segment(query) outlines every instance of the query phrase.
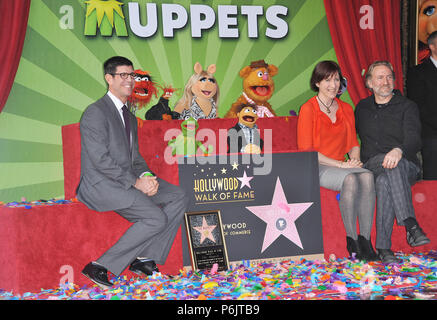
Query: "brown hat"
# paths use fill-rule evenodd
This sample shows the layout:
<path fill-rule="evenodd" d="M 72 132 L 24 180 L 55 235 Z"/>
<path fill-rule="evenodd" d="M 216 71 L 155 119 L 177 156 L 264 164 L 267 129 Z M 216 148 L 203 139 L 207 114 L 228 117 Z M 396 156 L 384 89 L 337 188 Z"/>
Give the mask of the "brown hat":
<path fill-rule="evenodd" d="M 254 69 L 260 68 L 263 67 L 267 68 L 268 66 L 268 64 L 263 60 L 258 60 L 256 61 L 252 61 L 250 65 L 251 68 Z"/>

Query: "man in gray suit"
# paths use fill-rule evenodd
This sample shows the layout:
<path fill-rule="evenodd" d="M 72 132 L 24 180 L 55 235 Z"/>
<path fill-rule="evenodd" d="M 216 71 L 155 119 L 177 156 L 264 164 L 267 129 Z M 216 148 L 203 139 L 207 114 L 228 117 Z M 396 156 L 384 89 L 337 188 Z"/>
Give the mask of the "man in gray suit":
<path fill-rule="evenodd" d="M 151 171 L 139 152 L 136 117 L 127 110 L 126 103 L 133 89 L 135 73 L 132 62 L 126 58 L 117 56 L 109 59 L 104 63 L 104 76 L 108 86 L 108 93 L 86 109 L 80 119 L 81 147 L 81 175 L 76 197 L 91 209 L 98 211 L 114 211 L 133 224 L 114 245 L 95 261 L 90 262 L 81 273 L 100 286 L 106 288 L 112 285 L 107 276 L 108 270 L 117 276 L 126 268 L 138 274 L 149 275 L 158 270 L 155 263 L 164 264 L 178 229 L 181 224 L 188 202 L 188 198 L 182 189 L 156 177 Z"/>

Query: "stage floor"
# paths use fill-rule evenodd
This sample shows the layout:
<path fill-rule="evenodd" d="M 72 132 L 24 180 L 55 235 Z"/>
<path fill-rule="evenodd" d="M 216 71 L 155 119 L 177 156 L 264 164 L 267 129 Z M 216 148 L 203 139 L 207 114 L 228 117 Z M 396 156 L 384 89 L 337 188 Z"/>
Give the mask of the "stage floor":
<path fill-rule="evenodd" d="M 396 256 L 403 261 L 399 264 L 385 265 L 379 262 L 366 263 L 346 258 L 339 259 L 310 261 L 303 259 L 296 261 L 287 260 L 275 263 L 254 263 L 246 262 L 227 271 L 217 272 L 211 271 L 191 272 L 181 271 L 177 276 L 169 276 L 158 273 L 146 278 L 134 278 L 128 279 L 124 276 L 109 278 L 115 284 L 111 289 L 103 290 L 93 284 L 80 287 L 74 284 L 67 283 L 61 287 L 51 289 L 47 288 L 35 293 L 28 292 L 20 295 L 0 290 L 0 300 L 437 300 L 437 251 L 433 250 L 427 252 L 406 254 L 397 251 Z"/>

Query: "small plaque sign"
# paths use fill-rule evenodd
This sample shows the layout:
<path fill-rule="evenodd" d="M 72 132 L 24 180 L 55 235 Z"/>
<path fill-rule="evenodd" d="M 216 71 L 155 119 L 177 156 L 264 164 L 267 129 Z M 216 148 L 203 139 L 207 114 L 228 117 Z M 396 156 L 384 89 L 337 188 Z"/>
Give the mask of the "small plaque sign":
<path fill-rule="evenodd" d="M 228 270 L 229 264 L 227 251 L 223 233 L 220 210 L 214 211 L 190 212 L 185 213 L 185 226 L 186 226 L 189 248 L 193 270 L 202 270 L 211 269 L 215 263 L 218 265 L 218 271 Z"/>

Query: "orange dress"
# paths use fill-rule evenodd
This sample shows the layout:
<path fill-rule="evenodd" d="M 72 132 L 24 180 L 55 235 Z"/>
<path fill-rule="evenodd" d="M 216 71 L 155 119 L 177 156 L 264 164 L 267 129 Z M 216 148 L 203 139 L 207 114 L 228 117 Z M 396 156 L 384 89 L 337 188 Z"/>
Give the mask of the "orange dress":
<path fill-rule="evenodd" d="M 343 161 L 346 154 L 355 146 L 359 146 L 355 126 L 355 121 L 353 108 L 347 103 L 336 98 L 338 109 L 336 113 L 336 121 L 334 124 L 327 115 L 321 111 L 319 105 L 315 96 L 302 105 L 298 117 L 297 134 L 298 150 L 315 150 L 332 159 Z"/>

